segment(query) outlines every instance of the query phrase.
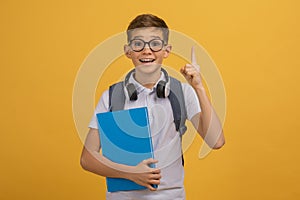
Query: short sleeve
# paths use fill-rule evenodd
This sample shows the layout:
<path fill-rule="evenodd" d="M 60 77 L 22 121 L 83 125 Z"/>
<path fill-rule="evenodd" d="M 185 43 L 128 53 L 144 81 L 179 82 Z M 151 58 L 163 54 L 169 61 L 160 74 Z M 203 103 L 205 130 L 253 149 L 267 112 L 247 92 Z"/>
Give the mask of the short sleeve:
<path fill-rule="evenodd" d="M 187 111 L 187 116 L 188 120 L 191 120 L 194 115 L 202 111 L 201 110 L 201 109 L 198 98 L 195 91 L 190 85 L 186 83 L 182 83 L 182 87 L 184 95 L 186 109 Z"/>
<path fill-rule="evenodd" d="M 109 110 L 108 101 L 109 96 L 108 94 L 108 90 L 106 90 L 102 95 L 96 107 L 93 115 L 88 127 L 91 128 L 99 129 L 98 128 L 98 124 L 96 116 L 97 113 L 106 112 L 110 111 Z"/>

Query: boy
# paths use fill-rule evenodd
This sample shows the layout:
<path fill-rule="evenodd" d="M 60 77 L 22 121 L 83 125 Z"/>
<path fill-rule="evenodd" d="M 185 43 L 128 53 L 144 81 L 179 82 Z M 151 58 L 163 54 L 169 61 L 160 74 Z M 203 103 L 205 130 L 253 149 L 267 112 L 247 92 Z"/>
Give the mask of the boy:
<path fill-rule="evenodd" d="M 150 127 L 151 129 L 155 159 L 150 158 L 141 162 L 136 166 L 128 166 L 112 162 L 99 154 L 100 148 L 100 144 L 97 123 L 95 115 L 93 117 L 89 125 L 90 129 L 86 139 L 81 158 L 81 164 L 84 169 L 105 177 L 120 178 L 128 179 L 148 188 L 147 190 L 130 191 L 107 193 L 105 198 L 114 200 L 127 199 L 138 199 L 181 200 L 185 199 L 185 193 L 183 183 L 184 172 L 181 154 L 181 137 L 174 125 L 173 113 L 169 98 L 163 98 L 169 95 L 167 91 L 160 95 L 157 93 L 160 81 L 169 82 L 167 74 L 161 67 L 163 60 L 169 56 L 172 47 L 168 43 L 168 36 L 169 32 L 168 27 L 164 21 L 156 16 L 149 14 L 144 14 L 136 17 L 130 24 L 127 30 L 128 44 L 124 46 L 124 52 L 127 57 L 132 60 L 135 68 L 134 72 L 129 74 L 126 85 L 132 84 L 136 90 L 132 95 L 129 91 L 126 98 L 124 109 L 147 106 L 149 113 Z M 210 103 L 203 86 L 199 68 L 196 62 L 194 51 L 192 47 L 192 63 L 182 67 L 180 71 L 189 84 L 182 84 L 182 88 L 184 96 L 187 113 L 187 119 L 191 121 L 197 131 L 205 141 L 212 148 L 217 149 L 223 146 L 224 142 L 224 137 L 220 122 Z M 100 100 L 95 110 L 95 113 L 106 112 L 110 110 L 109 102 L 109 94 L 106 90 L 102 95 Z M 149 168 L 151 163 L 156 163 L 156 168 Z M 158 188 L 151 187 L 153 184 L 157 184 Z"/>

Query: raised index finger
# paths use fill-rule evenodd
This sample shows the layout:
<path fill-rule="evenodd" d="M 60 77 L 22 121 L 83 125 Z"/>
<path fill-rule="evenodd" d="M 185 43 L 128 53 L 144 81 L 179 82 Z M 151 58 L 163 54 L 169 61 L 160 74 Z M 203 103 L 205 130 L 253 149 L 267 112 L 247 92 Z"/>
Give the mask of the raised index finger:
<path fill-rule="evenodd" d="M 196 54 L 195 53 L 194 46 L 192 46 L 191 51 L 191 64 L 193 65 L 197 65 Z"/>

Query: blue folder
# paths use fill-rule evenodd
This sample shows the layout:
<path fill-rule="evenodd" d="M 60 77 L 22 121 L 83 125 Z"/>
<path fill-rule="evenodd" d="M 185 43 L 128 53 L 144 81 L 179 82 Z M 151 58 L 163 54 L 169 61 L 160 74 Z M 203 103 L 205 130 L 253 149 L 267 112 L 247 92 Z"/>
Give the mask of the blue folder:
<path fill-rule="evenodd" d="M 126 110 L 115 111 L 111 112 L 99 113 L 97 115 L 102 153 L 105 157 L 114 162 L 126 165 L 134 166 L 138 164 L 142 161 L 149 158 L 154 158 L 151 135 L 148 116 L 148 112 L 146 106 L 141 108 L 137 108 Z M 132 181 L 120 178 L 108 178 L 106 180 L 108 192 L 135 190 L 139 190 L 146 189 L 146 187 L 139 185 Z M 149 167 L 155 167 L 154 164 Z M 153 186 L 157 188 L 157 185 Z"/>

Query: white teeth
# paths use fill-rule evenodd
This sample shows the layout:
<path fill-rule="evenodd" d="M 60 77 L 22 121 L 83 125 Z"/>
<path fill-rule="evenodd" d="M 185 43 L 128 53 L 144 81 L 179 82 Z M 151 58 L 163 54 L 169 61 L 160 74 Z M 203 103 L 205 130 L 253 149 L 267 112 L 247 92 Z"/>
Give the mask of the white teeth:
<path fill-rule="evenodd" d="M 141 62 L 152 62 L 156 59 L 147 58 L 143 58 L 145 59 L 140 59 Z"/>

